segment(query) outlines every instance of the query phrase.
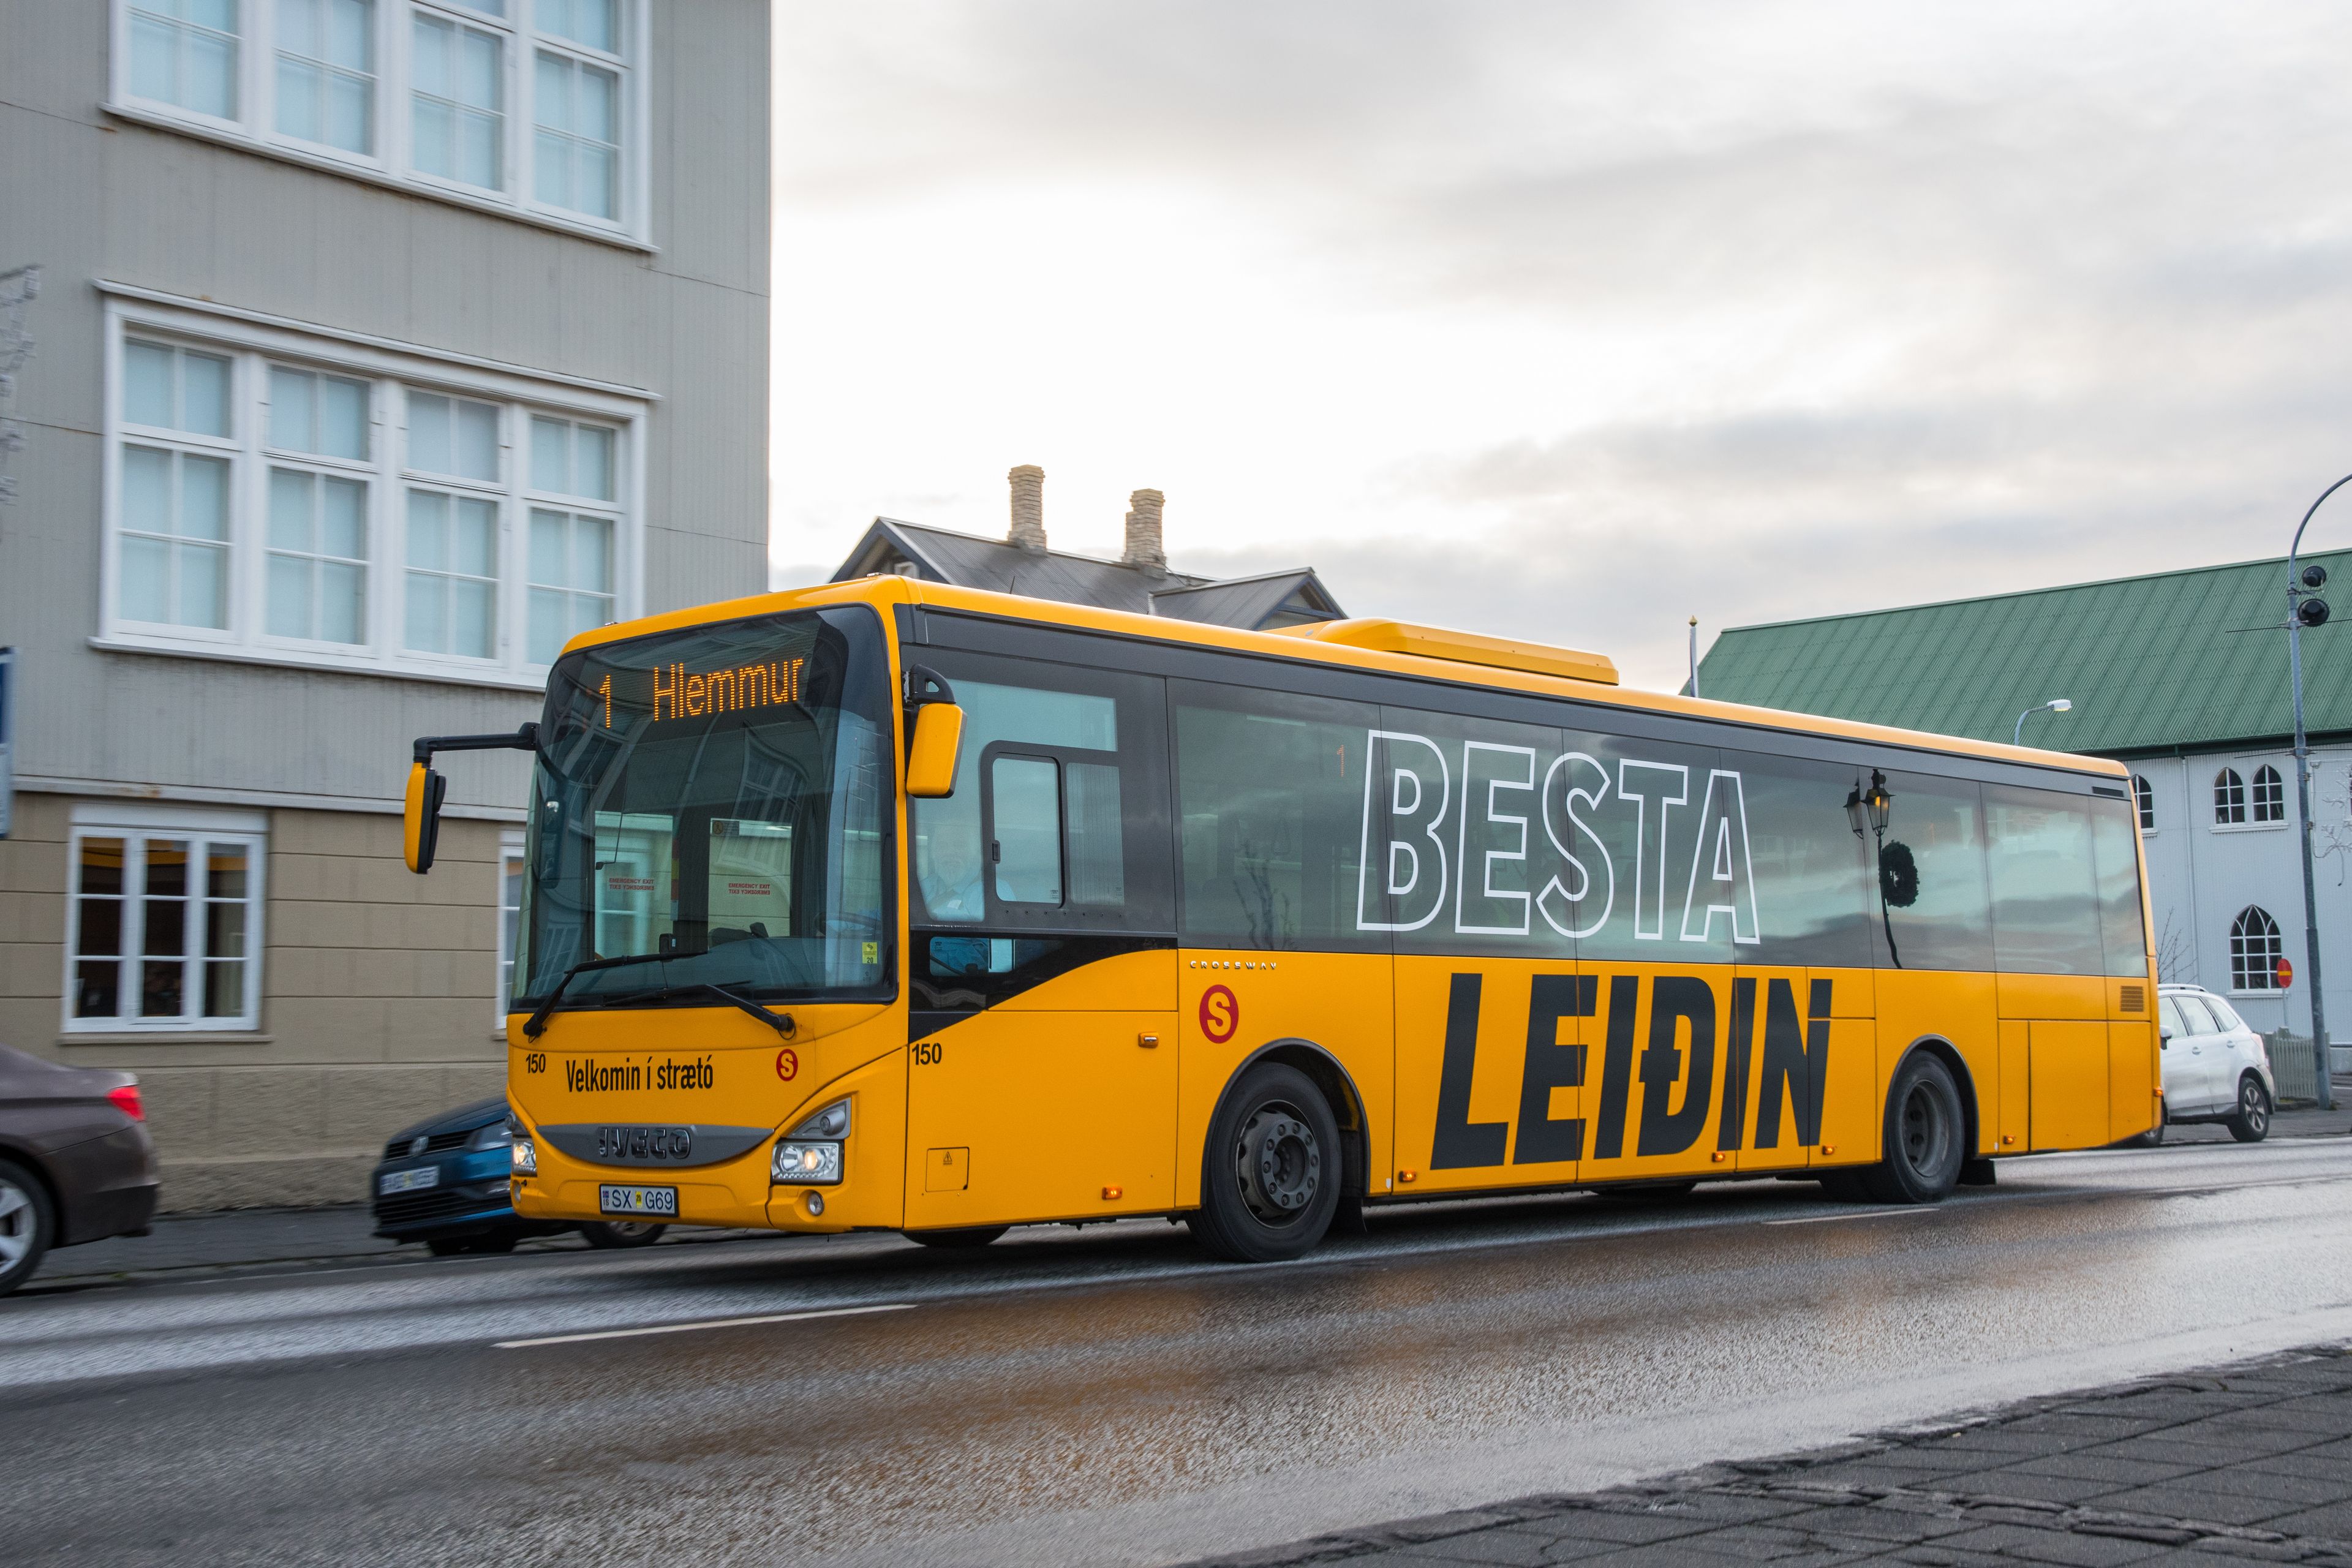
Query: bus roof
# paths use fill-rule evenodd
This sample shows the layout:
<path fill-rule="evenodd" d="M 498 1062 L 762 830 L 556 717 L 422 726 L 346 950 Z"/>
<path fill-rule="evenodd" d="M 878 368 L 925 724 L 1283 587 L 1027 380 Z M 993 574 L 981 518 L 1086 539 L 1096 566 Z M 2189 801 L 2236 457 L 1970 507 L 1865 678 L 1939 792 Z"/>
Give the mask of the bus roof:
<path fill-rule="evenodd" d="M 2126 765 L 2106 759 L 1618 686 L 1614 666 L 1602 656 L 1476 634 L 1450 632 L 1387 620 L 1324 623 L 1271 631 L 1253 631 L 931 583 L 888 574 L 754 595 L 610 624 L 573 637 L 564 654 L 650 635 L 830 605 L 918 605 L 1175 644 L 1208 647 L 1575 700 L 1583 702 L 2126 778 Z M 1574 668 L 1590 672 L 1581 678 L 1555 671 Z"/>

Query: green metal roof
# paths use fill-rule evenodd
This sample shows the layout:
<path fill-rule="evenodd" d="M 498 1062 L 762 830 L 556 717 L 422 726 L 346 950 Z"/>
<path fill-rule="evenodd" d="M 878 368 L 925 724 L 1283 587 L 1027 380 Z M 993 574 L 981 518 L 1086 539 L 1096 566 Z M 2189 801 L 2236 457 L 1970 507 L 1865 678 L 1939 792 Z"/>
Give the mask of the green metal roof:
<path fill-rule="evenodd" d="M 2020 711 L 2057 697 L 2071 699 L 2074 710 L 2027 720 L 2025 742 L 2055 750 L 2115 755 L 2271 741 L 2293 733 L 2285 632 L 2235 629 L 2278 624 L 2285 616 L 2285 561 L 2283 557 L 2021 593 L 1725 630 L 1700 661 L 1699 689 L 1707 698 L 2007 742 Z M 2345 607 L 2336 621 L 2303 637 L 2306 727 L 2313 734 L 2352 731 L 2352 550 L 2305 556 L 2329 570 L 2326 596 Z"/>

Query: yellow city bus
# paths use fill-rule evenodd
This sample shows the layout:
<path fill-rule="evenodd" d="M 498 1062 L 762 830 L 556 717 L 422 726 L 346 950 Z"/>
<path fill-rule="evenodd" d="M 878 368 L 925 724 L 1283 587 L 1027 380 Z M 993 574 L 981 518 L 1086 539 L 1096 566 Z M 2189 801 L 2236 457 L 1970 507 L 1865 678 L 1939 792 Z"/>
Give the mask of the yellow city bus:
<path fill-rule="evenodd" d="M 1242 631 L 878 576 L 613 625 L 574 637 L 553 668 L 542 717 L 516 735 L 421 739 L 408 792 L 411 867 L 431 864 L 445 749 L 511 744 L 536 753 L 509 1028 L 516 1209 L 531 1218 L 625 1218 L 810 1232 L 893 1229 L 931 1245 L 982 1245 L 1015 1225 L 1174 1215 L 1213 1254 L 1250 1261 L 1295 1256 L 1373 1205 L 1530 1188 L 1684 1191 L 1700 1180 L 1798 1176 L 1878 1202 L 1934 1202 L 2008 1154 L 2100 1145 L 2149 1130 L 2160 1113 L 2150 933 L 2127 773 L 2118 763 L 1627 689 L 1597 655 L 1370 619 Z"/>

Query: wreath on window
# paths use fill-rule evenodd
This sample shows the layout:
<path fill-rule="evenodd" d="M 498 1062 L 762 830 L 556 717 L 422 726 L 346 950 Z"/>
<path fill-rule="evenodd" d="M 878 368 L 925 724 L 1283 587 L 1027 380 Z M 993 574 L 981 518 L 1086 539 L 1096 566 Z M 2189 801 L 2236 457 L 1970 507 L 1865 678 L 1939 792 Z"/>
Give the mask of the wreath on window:
<path fill-rule="evenodd" d="M 1890 907 L 1907 908 L 1916 902 L 1919 891 L 1917 868 L 1913 852 L 1906 844 L 1897 841 L 1883 845 L 1879 859 L 1879 880 L 1883 897 Z"/>

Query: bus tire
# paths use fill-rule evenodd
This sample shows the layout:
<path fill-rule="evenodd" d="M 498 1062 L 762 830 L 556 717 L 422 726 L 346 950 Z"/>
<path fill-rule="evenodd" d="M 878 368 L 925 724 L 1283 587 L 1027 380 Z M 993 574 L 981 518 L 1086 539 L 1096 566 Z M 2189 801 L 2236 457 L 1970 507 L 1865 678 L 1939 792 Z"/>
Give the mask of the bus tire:
<path fill-rule="evenodd" d="M 1885 1127 L 1884 1155 L 1880 1163 L 1859 1173 L 1864 1190 L 1873 1201 L 1888 1204 L 1924 1204 L 1939 1202 L 1955 1188 L 1964 1157 L 1965 1121 L 1958 1088 L 1944 1062 L 1930 1051 L 1916 1050 L 1901 1064 L 1890 1088 Z"/>
<path fill-rule="evenodd" d="M 982 1247 L 991 1244 L 1006 1233 L 1010 1226 L 1002 1225 L 907 1231 L 902 1233 L 909 1240 L 929 1247 L 955 1249 Z"/>
<path fill-rule="evenodd" d="M 1187 1215 L 1188 1226 L 1203 1248 L 1218 1258 L 1238 1262 L 1267 1262 L 1297 1258 L 1322 1240 L 1332 1222 L 1341 1194 L 1342 1149 L 1337 1121 L 1319 1089 L 1302 1071 L 1280 1063 L 1265 1062 L 1249 1070 L 1227 1094 L 1212 1121 L 1202 1165 L 1201 1206 Z"/>

